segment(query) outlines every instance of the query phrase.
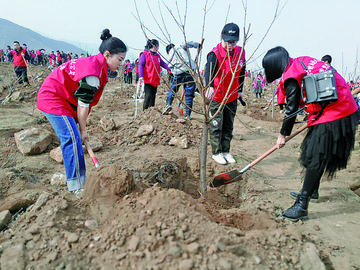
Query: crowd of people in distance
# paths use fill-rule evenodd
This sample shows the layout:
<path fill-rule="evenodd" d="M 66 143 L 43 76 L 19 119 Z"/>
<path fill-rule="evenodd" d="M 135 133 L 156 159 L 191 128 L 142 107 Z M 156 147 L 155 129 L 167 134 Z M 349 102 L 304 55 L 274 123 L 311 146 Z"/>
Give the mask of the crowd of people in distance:
<path fill-rule="evenodd" d="M 60 50 L 55 51 L 53 50 L 48 52 L 44 49 L 29 49 L 25 43 L 21 45 L 19 42 L 15 42 L 19 44 L 21 49 L 25 51 L 24 56 L 28 64 L 35 65 L 49 66 L 56 67 L 70 60 L 89 56 L 89 53 L 82 53 L 79 55 L 76 53 L 60 51 Z M 5 49 L 0 49 L 0 62 L 13 62 L 14 58 L 13 52 L 16 50 L 15 44 L 14 44 L 12 48 L 9 44 Z"/>

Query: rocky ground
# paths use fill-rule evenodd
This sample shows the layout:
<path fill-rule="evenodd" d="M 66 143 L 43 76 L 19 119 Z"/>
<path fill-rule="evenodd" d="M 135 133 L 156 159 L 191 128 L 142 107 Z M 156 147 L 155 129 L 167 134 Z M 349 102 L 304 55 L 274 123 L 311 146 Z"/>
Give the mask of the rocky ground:
<path fill-rule="evenodd" d="M 31 87 L 25 87 L 13 84 L 14 77 L 12 65 L 0 64 L 1 105 L 0 110 L 0 215 L 0 269 L 204 269 L 360 269 L 360 233 L 359 164 L 360 158 L 358 137 L 348 168 L 338 173 L 333 181 L 324 180 L 321 185 L 319 202 L 310 204 L 308 221 L 293 223 L 283 219 L 280 213 L 294 202 L 287 194 L 301 188 L 301 170 L 297 160 L 301 141 L 305 133 L 297 136 L 282 149 L 277 151 L 245 173 L 241 181 L 217 188 L 208 187 L 206 199 L 201 196 L 199 184 L 199 164 L 202 115 L 194 113 L 191 121 L 183 121 L 174 103 L 173 114 L 161 116 L 167 92 L 165 85 L 159 87 L 155 107 L 143 112 L 140 103 L 135 117 L 135 103 L 132 98 L 136 85 L 124 85 L 117 79 L 111 79 L 98 106 L 91 113 L 88 122 L 88 133 L 100 146 L 95 154 L 101 165 L 96 169 L 86 154 L 87 182 L 82 198 L 68 192 L 63 178 L 64 168 L 53 152 L 60 145 L 50 125 L 36 107 L 36 92 L 50 70 L 31 66 L 29 72 Z M 272 116 L 272 106 L 268 107 L 273 89 L 268 86 L 262 99 L 255 99 L 251 86 L 251 81 L 247 79 L 245 95 L 247 107 L 239 106 L 235 122 L 232 152 L 238 163 L 224 166 L 214 163 L 208 152 L 207 177 L 209 182 L 217 174 L 234 169 L 239 170 L 275 144 L 283 115 L 276 105 Z M 53 138 L 42 154 L 24 155 L 16 144 L 14 134 L 32 128 L 47 130 Z M 201 111 L 201 97 L 196 95 L 194 109 Z M 138 134 L 146 126 L 146 135 Z"/>

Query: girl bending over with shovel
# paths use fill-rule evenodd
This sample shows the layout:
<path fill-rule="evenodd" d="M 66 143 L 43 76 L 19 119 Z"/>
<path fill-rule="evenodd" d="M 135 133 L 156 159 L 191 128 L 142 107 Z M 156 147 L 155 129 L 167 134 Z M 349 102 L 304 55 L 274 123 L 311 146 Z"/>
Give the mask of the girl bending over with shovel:
<path fill-rule="evenodd" d="M 293 221 L 304 220 L 308 218 L 308 207 L 309 201 L 314 192 L 318 190 L 320 184 L 320 180 L 324 172 L 328 173 L 331 178 L 337 170 L 345 168 L 351 152 L 354 146 L 355 133 L 358 121 L 357 106 L 345 81 L 334 69 L 332 79 L 334 85 L 336 85 L 337 99 L 323 103 L 314 102 L 310 104 L 310 94 L 306 97 L 305 102 L 307 106 L 306 110 L 309 114 L 307 123 L 308 131 L 302 143 L 301 148 L 300 162 L 305 168 L 305 175 L 302 190 L 297 194 L 295 203 L 288 209 L 282 213 L 282 216 Z M 298 108 L 303 95 L 301 87 L 303 78 L 308 74 L 319 75 L 320 72 L 331 70 L 331 66 L 316 59 L 307 56 L 295 58 L 290 58 L 288 52 L 282 47 L 275 47 L 267 52 L 263 59 L 262 64 L 265 70 L 267 81 L 271 82 L 280 77 L 286 94 L 286 111 L 281 130 L 277 140 L 277 147 L 280 148 L 284 146 L 286 141 L 286 136 L 289 136 L 293 127 L 295 121 Z"/>
<path fill-rule="evenodd" d="M 81 193 L 85 184 L 86 172 L 82 142 L 86 145 L 89 141 L 89 137 L 86 130 L 86 121 L 92 107 L 98 103 L 108 79 L 108 70 L 115 71 L 119 69 L 126 55 L 127 49 L 126 45 L 119 39 L 111 35 L 109 30 L 105 29 L 100 37 L 102 42 L 99 48 L 100 53 L 94 56 L 72 60 L 65 63 L 53 71 L 45 80 L 38 93 L 37 100 L 37 108 L 42 111 L 51 124 L 60 140 L 67 181 L 68 190 L 77 195 Z"/>

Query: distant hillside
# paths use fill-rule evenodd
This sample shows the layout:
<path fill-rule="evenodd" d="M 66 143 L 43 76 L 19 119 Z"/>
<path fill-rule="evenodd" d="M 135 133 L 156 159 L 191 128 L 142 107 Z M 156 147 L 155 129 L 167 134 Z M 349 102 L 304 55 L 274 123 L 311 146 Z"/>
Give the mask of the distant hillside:
<path fill-rule="evenodd" d="M 47 53 L 51 51 L 61 50 L 65 52 L 71 52 L 79 54 L 85 52 L 78 47 L 66 42 L 56 40 L 45 37 L 27 28 L 21 26 L 10 21 L 0 18 L 0 49 L 5 49 L 9 45 L 13 48 L 13 41 L 18 40 L 21 44 L 26 43 L 29 49 L 33 49 L 36 50 L 41 48 L 45 49 Z"/>

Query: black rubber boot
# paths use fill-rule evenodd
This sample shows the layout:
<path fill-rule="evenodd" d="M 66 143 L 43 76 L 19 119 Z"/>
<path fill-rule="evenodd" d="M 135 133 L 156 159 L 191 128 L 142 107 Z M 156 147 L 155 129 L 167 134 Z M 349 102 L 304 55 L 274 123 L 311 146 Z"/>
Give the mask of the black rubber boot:
<path fill-rule="evenodd" d="M 307 194 L 306 192 L 302 191 L 299 196 L 297 196 L 296 202 L 289 209 L 285 210 L 282 214 L 283 217 L 288 219 L 294 222 L 296 222 L 300 220 L 307 220 L 308 218 L 308 211 L 307 211 L 310 198 Z"/>
<path fill-rule="evenodd" d="M 310 199 L 311 202 L 317 202 L 319 199 L 319 194 L 318 190 L 315 190 L 311 196 Z M 292 192 L 290 193 L 290 197 L 291 197 L 296 200 L 299 195 L 300 195 L 301 191 L 299 192 Z"/>

